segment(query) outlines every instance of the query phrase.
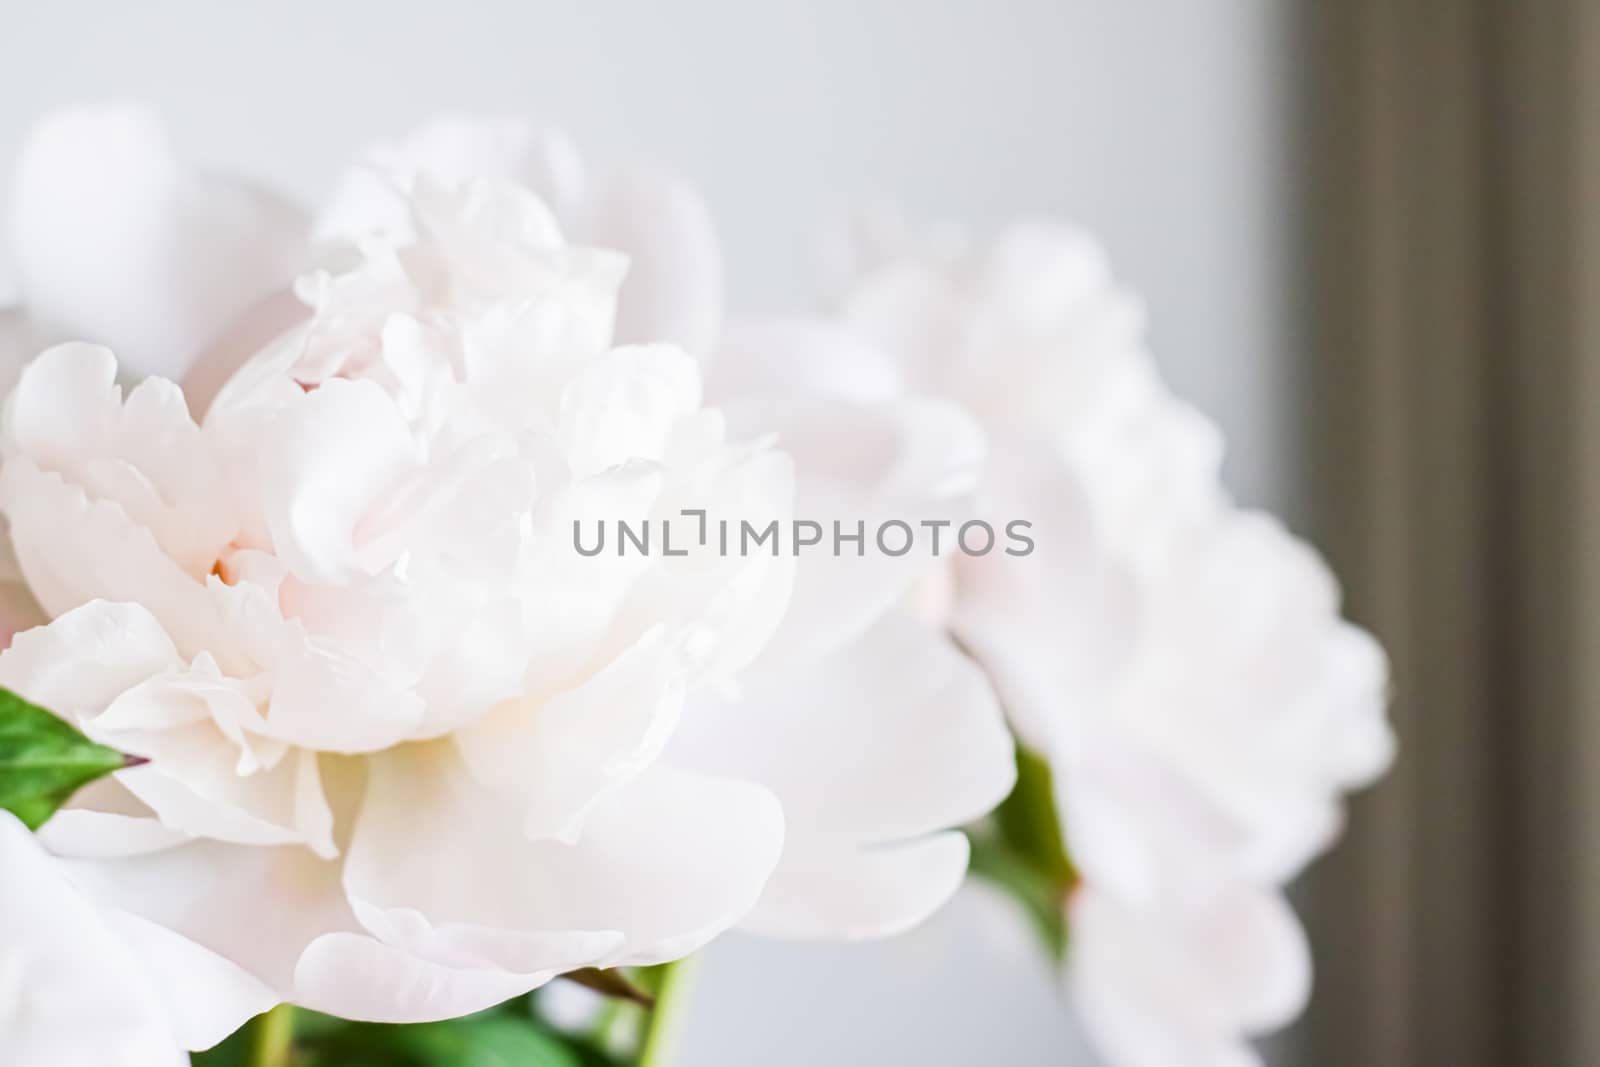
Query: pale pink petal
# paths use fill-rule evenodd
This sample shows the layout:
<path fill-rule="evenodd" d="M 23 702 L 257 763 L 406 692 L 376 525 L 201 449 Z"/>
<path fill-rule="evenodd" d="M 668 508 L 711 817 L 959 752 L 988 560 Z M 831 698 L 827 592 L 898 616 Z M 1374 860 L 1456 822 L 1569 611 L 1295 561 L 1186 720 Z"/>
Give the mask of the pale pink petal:
<path fill-rule="evenodd" d="M 678 649 L 665 630 L 657 628 L 574 689 L 544 697 L 533 695 L 501 705 L 485 718 L 454 733 L 453 738 L 476 778 L 526 797 L 525 834 L 532 839 L 553 838 L 572 843 L 578 839 L 585 814 L 610 790 L 621 787 L 648 768 L 659 756 L 677 722 L 684 696 Z"/>
<path fill-rule="evenodd" d="M 353 1020 L 405 1024 L 451 1019 L 487 1009 L 544 984 L 560 972 L 554 969 L 526 972 L 511 971 L 491 960 L 447 963 L 431 960 L 363 934 L 330 934 L 314 941 L 300 960 L 295 977 L 296 1001 L 306 1007 Z M 597 940 L 579 940 L 568 969 L 582 967 L 604 956 L 617 939 L 603 935 Z"/>
<path fill-rule="evenodd" d="M 790 838 L 803 847 L 816 840 L 865 846 L 895 842 L 966 823 L 988 812 L 1010 792 L 1015 772 L 1012 743 L 985 675 L 941 634 L 900 611 L 890 611 L 857 638 L 826 657 L 782 670 L 753 669 L 741 679 L 737 699 L 697 699 L 689 708 L 669 758 L 708 773 L 742 776 L 770 788 L 783 804 Z"/>
<path fill-rule="evenodd" d="M 324 934 L 359 929 L 340 885 L 340 867 L 299 846 L 245 846 L 212 841 L 195 841 L 137 855 L 63 858 L 75 881 L 103 906 L 122 909 L 189 939 L 247 971 L 287 999 L 292 993 L 295 968 L 305 947 Z"/>
<path fill-rule="evenodd" d="M 813 393 L 752 395 L 727 406 L 734 436 L 774 435 L 776 445 L 794 458 L 797 485 L 794 516 L 811 524 L 804 532 L 812 546 L 789 545 L 785 551 L 795 556 L 797 573 L 791 606 L 766 653 L 772 660 L 797 664 L 839 646 L 913 591 L 914 582 L 934 580 L 956 555 L 956 540 L 983 460 L 985 439 L 961 408 L 943 401 L 913 398 L 872 405 Z"/>
<path fill-rule="evenodd" d="M 986 679 L 943 635 L 895 610 L 831 655 L 784 670 L 752 670 L 742 681 L 738 700 L 698 700 L 690 709 L 670 758 L 712 773 L 739 774 L 770 788 L 784 806 L 789 845 L 750 925 L 759 932 L 795 938 L 858 938 L 890 935 L 920 922 L 953 892 L 965 871 L 966 841 L 960 834 L 920 836 L 969 822 L 992 809 L 1010 792 L 1015 772 L 1012 744 Z"/>
<path fill-rule="evenodd" d="M 243 310 L 204 348 L 187 369 L 180 383 L 191 413 L 197 421 L 203 420 L 221 389 L 247 361 L 309 316 L 309 310 L 290 289 L 285 288 L 267 295 Z"/>
<path fill-rule="evenodd" d="M 1058 733 L 1076 718 L 1110 715 L 1115 684 L 1133 666 L 1142 632 L 1142 588 L 1115 548 L 1099 540 L 1083 489 L 1070 470 L 1046 449 L 1000 436 L 986 472 L 980 515 L 997 533 L 997 547 L 983 555 L 959 554 L 953 561 L 955 584 L 952 629 L 992 677 L 1013 727 L 1026 744 L 1038 751 L 1049 751 Z"/>
<path fill-rule="evenodd" d="M 782 817 L 777 802 L 759 786 L 655 768 L 610 792 L 591 809 L 577 844 L 529 840 L 523 835 L 518 804 L 474 782 L 449 744 L 410 745 L 373 758 L 369 785 L 348 852 L 344 879 L 353 899 L 389 914 L 414 910 L 434 923 L 535 934 L 565 931 L 620 932 L 626 939 L 605 964 L 657 963 L 686 954 L 738 921 L 750 909 L 777 860 L 782 841 Z M 475 877 L 475 857 L 497 856 L 496 878 Z M 516 969 L 524 973 L 533 970 L 524 959 Z"/>
<path fill-rule="evenodd" d="M 222 628 L 204 586 L 163 551 L 149 531 L 131 521 L 120 506 L 105 500 L 92 500 L 82 489 L 18 456 L 0 467 L 0 510 L 8 519 L 19 566 L 41 608 L 54 617 L 97 599 L 143 605 L 160 623 L 184 655 L 193 655 L 209 649 L 218 651 Z"/>
<path fill-rule="evenodd" d="M 619 297 L 616 339 L 619 343 L 671 342 L 704 359 L 713 353 L 723 316 L 723 276 L 720 246 L 710 214 L 699 194 L 682 178 L 658 166 L 641 165 L 610 171 L 592 184 L 580 215 L 567 223 L 572 240 L 620 251 L 629 257 L 629 269 Z"/>
<path fill-rule="evenodd" d="M 213 1047 L 253 1017 L 273 1007 L 280 999 L 274 991 L 242 968 L 167 929 L 127 913 L 114 912 L 108 917 L 112 926 L 127 943 L 149 976 L 149 986 L 161 998 L 182 1048 L 202 1051 Z"/>
<path fill-rule="evenodd" d="M 308 581 L 339 582 L 363 572 L 356 528 L 418 464 L 421 458 L 407 425 L 391 399 L 374 383 L 364 380 L 330 380 L 282 414 L 273 426 L 279 446 L 259 457 L 259 482 L 263 511 L 275 551 L 298 576 Z"/>
<path fill-rule="evenodd" d="M 9 813 L 0 812 L 0 871 L 5 871 L 5 892 L 0 895 L 0 1062 L 27 1067 L 51 1065 L 104 1064 L 110 1067 L 175 1067 L 186 1059 L 179 1054 L 179 1039 L 138 957 L 139 947 L 124 941 L 115 924 L 74 887 L 61 864 L 49 857 L 22 824 Z"/>
<path fill-rule="evenodd" d="M 394 142 L 372 147 L 363 163 L 346 172 L 315 227 L 321 239 L 348 239 L 366 232 L 405 234 L 410 226 L 404 210 L 404 195 L 421 173 L 452 186 L 476 178 L 509 179 L 530 187 L 551 206 L 570 241 L 623 252 L 630 264 L 619 298 L 616 338 L 621 343 L 675 342 L 701 358 L 711 355 L 722 317 L 722 268 L 719 244 L 710 215 L 700 195 L 678 175 L 650 163 L 592 170 L 565 134 L 508 117 L 440 116 Z"/>
<path fill-rule="evenodd" d="M 803 846 L 786 855 L 754 910 L 740 928 L 765 936 L 790 940 L 859 940 L 892 937 L 920 924 L 952 898 L 966 876 L 969 848 L 967 840 L 961 832 L 949 832 L 901 844 L 807 852 Z"/>
<path fill-rule="evenodd" d="M 303 266 L 306 220 L 291 203 L 250 183 L 192 168 L 176 158 L 158 119 L 145 109 L 125 105 L 64 110 L 41 119 L 25 140 L 15 173 L 10 218 L 19 287 L 30 312 L 50 337 L 83 339 L 112 345 L 137 372 L 178 378 L 205 345 L 251 303 L 286 284 Z"/>
<path fill-rule="evenodd" d="M 170 638 L 148 611 L 136 604 L 94 601 L 68 612 L 47 625 L 19 634 L 0 656 L 0 685 L 73 721 L 82 715 L 99 713 L 124 692 L 155 674 L 181 667 L 181 662 Z"/>
<path fill-rule="evenodd" d="M 1240 886 L 1179 909 L 1149 910 L 1128 906 L 1091 888 L 1079 891 L 1071 906 L 1067 985 L 1089 1036 L 1109 1062 L 1150 1067 L 1241 1067 L 1262 1062 L 1248 1043 L 1251 1038 L 1289 1022 L 1303 1007 L 1310 988 L 1310 958 L 1304 935 L 1292 911 L 1277 893 Z"/>

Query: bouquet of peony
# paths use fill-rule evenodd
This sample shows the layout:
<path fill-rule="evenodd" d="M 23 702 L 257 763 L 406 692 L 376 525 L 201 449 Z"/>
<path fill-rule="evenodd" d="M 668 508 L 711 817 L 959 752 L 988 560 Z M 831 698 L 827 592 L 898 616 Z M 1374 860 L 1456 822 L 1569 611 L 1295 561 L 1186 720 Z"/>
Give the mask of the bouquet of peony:
<path fill-rule="evenodd" d="M 668 1064 L 695 951 L 730 929 L 790 940 L 887 938 L 925 921 L 973 874 L 1002 889 L 1030 919 L 1093 1043 L 1114 1067 L 1229 1067 L 1256 1062 L 1249 1039 L 1294 1017 L 1309 993 L 1309 952 L 1281 889 L 1339 833 L 1343 794 L 1381 774 L 1392 756 L 1382 650 L 1339 616 L 1338 587 L 1314 552 L 1222 491 L 1217 429 L 1166 389 L 1143 342 L 1142 314 L 1086 234 L 1048 221 L 1017 222 L 983 242 L 882 224 L 847 241 L 831 308 L 760 320 L 724 314 L 718 242 L 696 194 L 654 165 L 586 160 L 565 136 L 509 120 L 444 119 L 362 153 L 318 211 L 175 158 L 155 117 L 116 106 L 57 113 L 37 126 L 18 159 L 11 217 L 18 299 L 0 321 L 8 394 L 0 421 L 3 635 L 0 657 L 0 1063 L 13 1067 Z M 567 1011 L 577 987 L 593 993 L 593 1011 Z"/>

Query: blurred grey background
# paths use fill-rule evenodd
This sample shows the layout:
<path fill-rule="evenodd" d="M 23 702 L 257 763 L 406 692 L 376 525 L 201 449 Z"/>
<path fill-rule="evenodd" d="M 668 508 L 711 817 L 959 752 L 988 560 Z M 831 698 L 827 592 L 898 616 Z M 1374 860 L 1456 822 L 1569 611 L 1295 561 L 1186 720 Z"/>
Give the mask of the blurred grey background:
<path fill-rule="evenodd" d="M 1228 482 L 1243 500 L 1278 510 L 1330 551 L 1358 619 L 1377 629 L 1394 656 L 1403 759 L 1389 782 L 1357 804 L 1351 838 L 1313 871 L 1303 898 L 1318 957 L 1319 994 L 1307 1021 L 1273 1046 L 1283 1063 L 1487 1066 L 1600 1063 L 1600 821 L 1583 817 L 1600 803 L 1600 670 L 1584 652 L 1600 637 L 1600 572 L 1585 547 L 1600 542 L 1600 435 L 1589 426 L 1600 397 L 1600 7 L 1591 0 L 1307 0 L 819 0 L 793 4 L 588 2 L 116 3 L 9 3 L 0 16 L 0 160 L 9 160 L 34 117 L 56 105 L 123 95 L 156 103 L 186 155 L 276 181 L 313 201 L 359 145 L 445 109 L 519 114 L 566 127 L 591 154 L 649 154 L 674 163 L 704 190 L 723 232 L 733 307 L 753 311 L 793 307 L 817 293 L 819 234 L 853 210 L 894 202 L 912 217 L 987 223 L 1039 211 L 1078 219 L 1103 237 L 1124 280 L 1148 301 L 1155 351 L 1176 387 L 1219 420 L 1229 436 Z M 727 939 L 710 953 L 684 1059 L 695 1067 L 833 1063 L 1088 1064 L 1052 982 L 1006 914 L 972 891 L 923 930 L 891 943 L 840 949 Z"/>

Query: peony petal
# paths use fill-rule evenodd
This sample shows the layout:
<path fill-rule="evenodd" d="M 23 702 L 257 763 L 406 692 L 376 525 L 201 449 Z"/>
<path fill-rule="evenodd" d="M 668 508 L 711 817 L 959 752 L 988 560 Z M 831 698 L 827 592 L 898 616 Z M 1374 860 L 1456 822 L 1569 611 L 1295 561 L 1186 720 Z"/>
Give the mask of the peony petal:
<path fill-rule="evenodd" d="M 813 547 L 787 549 L 796 559 L 797 573 L 791 606 L 766 655 L 776 662 L 801 663 L 847 641 L 911 591 L 914 583 L 938 574 L 955 553 L 954 541 L 981 466 L 985 445 L 977 426 L 958 406 L 942 401 L 912 398 L 881 404 L 864 404 L 816 394 L 752 396 L 729 406 L 730 432 L 735 436 L 775 435 L 777 446 L 793 456 L 797 480 L 795 518 L 817 524 L 806 532 L 816 539 Z"/>
<path fill-rule="evenodd" d="M 566 222 L 573 240 L 623 252 L 629 259 L 629 269 L 618 301 L 616 333 L 617 343 L 671 342 L 704 359 L 713 352 L 723 315 L 723 272 L 719 241 L 708 209 L 698 193 L 677 175 L 656 166 L 643 165 L 611 171 L 592 185 L 579 216 Z"/>
<path fill-rule="evenodd" d="M 699 376 L 695 364 L 682 351 L 668 346 L 622 347 L 588 360 L 562 394 L 559 437 L 575 478 L 585 478 L 628 462 L 665 459 L 675 431 L 698 411 L 701 401 Z"/>
<path fill-rule="evenodd" d="M 1092 889 L 1081 890 L 1072 903 L 1067 985 L 1091 1040 L 1111 1062 L 1163 1067 L 1241 1067 L 1262 1062 L 1248 1044 L 1249 1037 L 1285 1024 L 1302 1009 L 1310 987 L 1310 958 L 1304 935 L 1289 906 L 1274 892 L 1238 886 L 1184 909 L 1151 911 L 1128 906 Z"/>
<path fill-rule="evenodd" d="M 251 303 L 285 284 L 303 267 L 305 219 L 290 203 L 249 183 L 192 169 L 176 160 L 158 118 L 140 107 L 114 106 L 60 111 L 38 122 L 23 145 L 14 181 L 11 216 L 18 280 L 27 305 L 45 332 L 56 337 L 76 337 L 112 345 L 137 372 L 178 378 L 205 344 Z"/>
<path fill-rule="evenodd" d="M 112 913 L 108 920 L 133 951 L 150 978 L 150 987 L 160 996 L 181 1047 L 195 1051 L 209 1049 L 240 1028 L 249 1019 L 273 1007 L 280 1000 L 273 990 L 238 966 L 167 929 L 126 913 Z"/>
<path fill-rule="evenodd" d="M 719 244 L 710 215 L 698 193 L 677 175 L 647 163 L 591 173 L 571 141 L 558 130 L 542 129 L 512 118 L 441 115 L 396 141 L 369 149 L 367 164 L 347 171 L 315 227 L 321 239 L 348 239 L 367 232 L 405 233 L 408 228 L 403 196 L 421 173 L 452 186 L 470 179 L 510 179 L 533 189 L 553 208 L 569 240 L 619 251 L 631 262 L 619 299 L 616 338 L 622 344 L 672 342 L 703 358 L 712 352 L 722 315 L 722 268 Z"/>
<path fill-rule="evenodd" d="M 405 420 L 382 388 L 369 380 L 333 380 L 326 382 L 280 415 L 273 428 L 281 445 L 259 457 L 261 505 L 275 551 L 299 577 L 309 582 L 338 583 L 363 572 L 356 540 L 358 524 L 416 467 L 420 457 Z"/>
<path fill-rule="evenodd" d="M 4 450 L 84 490 L 91 499 L 117 504 L 131 521 L 148 530 L 162 548 L 191 578 L 204 579 L 238 530 L 218 466 L 202 445 L 201 432 L 190 418 L 181 393 L 170 381 L 148 378 L 123 398 L 116 383 L 117 363 L 111 351 L 94 345 L 70 342 L 47 350 L 27 366 L 5 406 Z"/>
<path fill-rule="evenodd" d="M 453 737 L 474 775 L 486 783 L 527 794 L 524 832 L 530 839 L 553 838 L 572 844 L 578 839 L 584 817 L 606 792 L 622 786 L 649 767 L 660 754 L 678 720 L 684 697 L 678 650 L 662 628 L 657 628 L 576 688 L 547 698 L 527 697 L 501 705 L 487 717 L 458 731 Z"/>
<path fill-rule="evenodd" d="M 338 854 L 332 839 L 332 816 L 318 774 L 316 753 L 303 750 L 271 767 L 248 774 L 239 773 L 240 747 L 208 722 L 184 728 L 145 731 L 140 729 L 104 730 L 100 720 L 90 720 L 87 727 L 94 738 L 150 758 L 149 764 L 116 773 L 120 782 L 155 813 L 163 825 L 193 836 L 254 845 L 304 844 L 326 859 Z M 112 704 L 113 713 L 125 704 Z"/>
<path fill-rule="evenodd" d="M 442 115 L 429 120 L 395 141 L 368 146 L 360 163 L 347 169 L 318 217 L 314 232 L 320 242 L 354 241 L 369 233 L 410 236 L 412 222 L 404 199 L 421 173 L 444 185 L 457 185 L 472 179 L 510 180 L 532 187 L 560 214 L 570 210 L 583 192 L 585 176 L 575 149 L 567 138 L 555 130 L 537 130 L 519 119 L 490 116 Z"/>
<path fill-rule="evenodd" d="M 955 560 L 955 606 L 952 629 L 993 678 L 1010 721 L 1025 744 L 1046 752 L 1073 717 L 1108 715 L 1114 687 L 1138 654 L 1143 604 L 1137 579 L 1112 547 L 1099 540 L 1082 486 L 1048 449 L 1000 436 L 985 474 L 982 516 L 1000 536 L 999 546 L 985 555 L 958 555 Z"/>
<path fill-rule="evenodd" d="M 229 659 L 227 646 L 219 643 L 224 632 L 204 585 L 183 570 L 158 544 L 148 530 L 133 523 L 120 506 L 108 501 L 90 499 L 82 489 L 18 456 L 0 467 L 0 510 L 8 518 L 18 563 L 30 589 L 48 614 L 58 617 L 95 599 L 143 605 L 187 657 L 212 649 L 224 661 Z"/>
<path fill-rule="evenodd" d="M 124 692 L 155 674 L 173 670 L 182 665 L 170 639 L 150 613 L 137 604 L 94 601 L 66 613 L 53 622 L 17 635 L 10 648 L 0 654 L 0 685 L 74 722 L 81 715 L 99 713 Z"/>
<path fill-rule="evenodd" d="M 1148 588 L 1143 612 L 1144 650 L 1117 692 L 1115 717 L 1137 745 L 1196 790 L 1242 835 L 1232 857 L 1241 874 L 1256 881 L 1285 881 L 1334 838 L 1342 821 L 1341 793 L 1369 780 L 1392 757 L 1393 737 L 1384 716 L 1388 667 L 1376 643 L 1338 618 L 1338 587 L 1320 559 L 1273 520 L 1247 512 L 1236 512 L 1193 532 L 1174 556 L 1171 572 Z"/>
<path fill-rule="evenodd" d="M 516 804 L 475 782 L 448 743 L 406 746 L 373 758 L 370 784 L 348 850 L 344 880 L 353 898 L 386 913 L 414 910 L 432 923 L 536 934 L 565 931 L 620 932 L 627 940 L 598 966 L 654 963 L 683 956 L 738 921 L 751 907 L 776 862 L 782 843 L 782 815 L 776 800 L 757 786 L 655 767 L 606 795 L 590 812 L 578 844 L 526 840 Z M 478 856 L 499 856 L 498 874 L 493 880 L 470 876 Z M 517 970 L 533 970 L 524 959 Z"/>
<path fill-rule="evenodd" d="M 1055 798 L 1068 850 L 1086 881 L 1139 905 L 1153 907 L 1197 890 L 1207 891 L 1237 875 L 1241 853 L 1249 844 L 1246 828 L 1228 817 L 1209 795 L 1115 724 L 1079 724 L 1057 732 L 1057 743 L 1047 751 L 1054 774 Z"/>
<path fill-rule="evenodd" d="M 184 373 L 180 383 L 191 414 L 198 422 L 203 420 L 223 387 L 246 362 L 274 341 L 306 320 L 310 312 L 291 290 L 286 288 L 270 293 L 241 311 L 199 354 Z"/>
<path fill-rule="evenodd" d="M 688 714 L 670 758 L 709 773 L 737 773 L 769 787 L 784 805 L 790 845 L 747 927 L 774 937 L 851 939 L 893 935 L 923 920 L 957 888 L 965 871 L 967 843 L 960 834 L 913 838 L 975 819 L 990 810 L 1010 792 L 1015 772 L 1011 740 L 984 675 L 941 635 L 899 611 L 891 611 L 858 638 L 826 657 L 785 670 L 751 670 L 736 701 L 697 701 Z"/>
<path fill-rule="evenodd" d="M 104 906 L 124 910 L 191 940 L 255 976 L 285 998 L 291 996 L 296 965 L 305 947 L 321 935 L 359 929 L 339 883 L 340 865 L 322 860 L 301 846 L 246 846 L 210 841 L 196 841 L 138 855 L 63 859 L 75 881 Z"/>
<path fill-rule="evenodd" d="M 992 692 L 980 670 L 938 633 L 900 611 L 891 611 L 854 641 L 824 658 L 783 670 L 753 670 L 741 680 L 738 700 L 697 700 L 688 713 L 668 757 L 675 763 L 711 773 L 748 778 L 772 790 L 783 804 L 790 837 L 804 849 L 817 841 L 858 845 L 891 843 L 967 822 L 987 813 L 1011 791 L 1015 773 L 1012 743 Z"/>
<path fill-rule="evenodd" d="M 787 852 L 754 911 L 741 923 L 741 928 L 764 936 L 793 940 L 861 940 L 896 936 L 922 923 L 953 896 L 965 878 L 970 849 L 964 834 L 952 831 L 904 844 L 792 854 Z"/>
<path fill-rule="evenodd" d="M 0 945 L 5 945 L 0 972 L 0 1062 L 23 1065 L 105 1064 L 114 1067 L 173 1067 L 185 1061 L 159 998 L 137 958 L 138 948 L 123 941 L 115 925 L 72 886 L 63 866 L 48 856 L 24 826 L 7 812 L 0 812 L 0 870 L 5 871 L 5 893 L 0 895 Z"/>
<path fill-rule="evenodd" d="M 163 825 L 149 813 L 137 815 L 69 807 L 57 812 L 39 831 L 39 838 L 53 854 L 67 858 L 109 859 L 147 854 L 187 843 L 193 839 L 190 835 Z M 85 794 L 81 791 L 73 800 L 74 804 L 82 802 Z"/>
<path fill-rule="evenodd" d="M 559 972 L 552 970 L 522 973 L 491 965 L 453 965 L 429 960 L 364 935 L 344 933 L 324 936 L 311 943 L 297 966 L 295 980 L 297 1004 L 340 1017 L 361 1021 L 408 1024 L 455 1018 L 487 1009 L 546 983 Z M 607 937 L 589 945 L 573 968 L 603 956 L 616 939 Z"/>
<path fill-rule="evenodd" d="M 419 696 L 401 679 L 357 659 L 329 641 L 307 636 L 294 622 L 286 626 L 274 659 L 274 684 L 264 732 L 291 744 L 320 751 L 350 754 L 379 751 L 411 737 L 423 721 L 425 708 Z"/>

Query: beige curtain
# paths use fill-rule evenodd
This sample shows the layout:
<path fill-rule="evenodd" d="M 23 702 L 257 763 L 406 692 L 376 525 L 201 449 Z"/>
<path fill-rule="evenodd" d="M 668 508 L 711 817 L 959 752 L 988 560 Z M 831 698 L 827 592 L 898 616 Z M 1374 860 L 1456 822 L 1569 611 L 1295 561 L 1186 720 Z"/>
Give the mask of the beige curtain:
<path fill-rule="evenodd" d="M 1319 369 L 1305 401 L 1317 424 L 1318 462 L 1309 481 L 1321 492 L 1317 532 L 1347 583 L 1351 613 L 1380 633 L 1393 656 L 1402 757 L 1391 780 L 1355 804 L 1349 842 L 1314 871 L 1308 890 L 1320 990 L 1300 1041 L 1303 1062 L 1334 1067 L 1498 1067 L 1600 1064 L 1600 0 L 1339 0 L 1307 6 L 1299 54 L 1311 76 L 1308 218 L 1317 265 L 1306 285 Z"/>

